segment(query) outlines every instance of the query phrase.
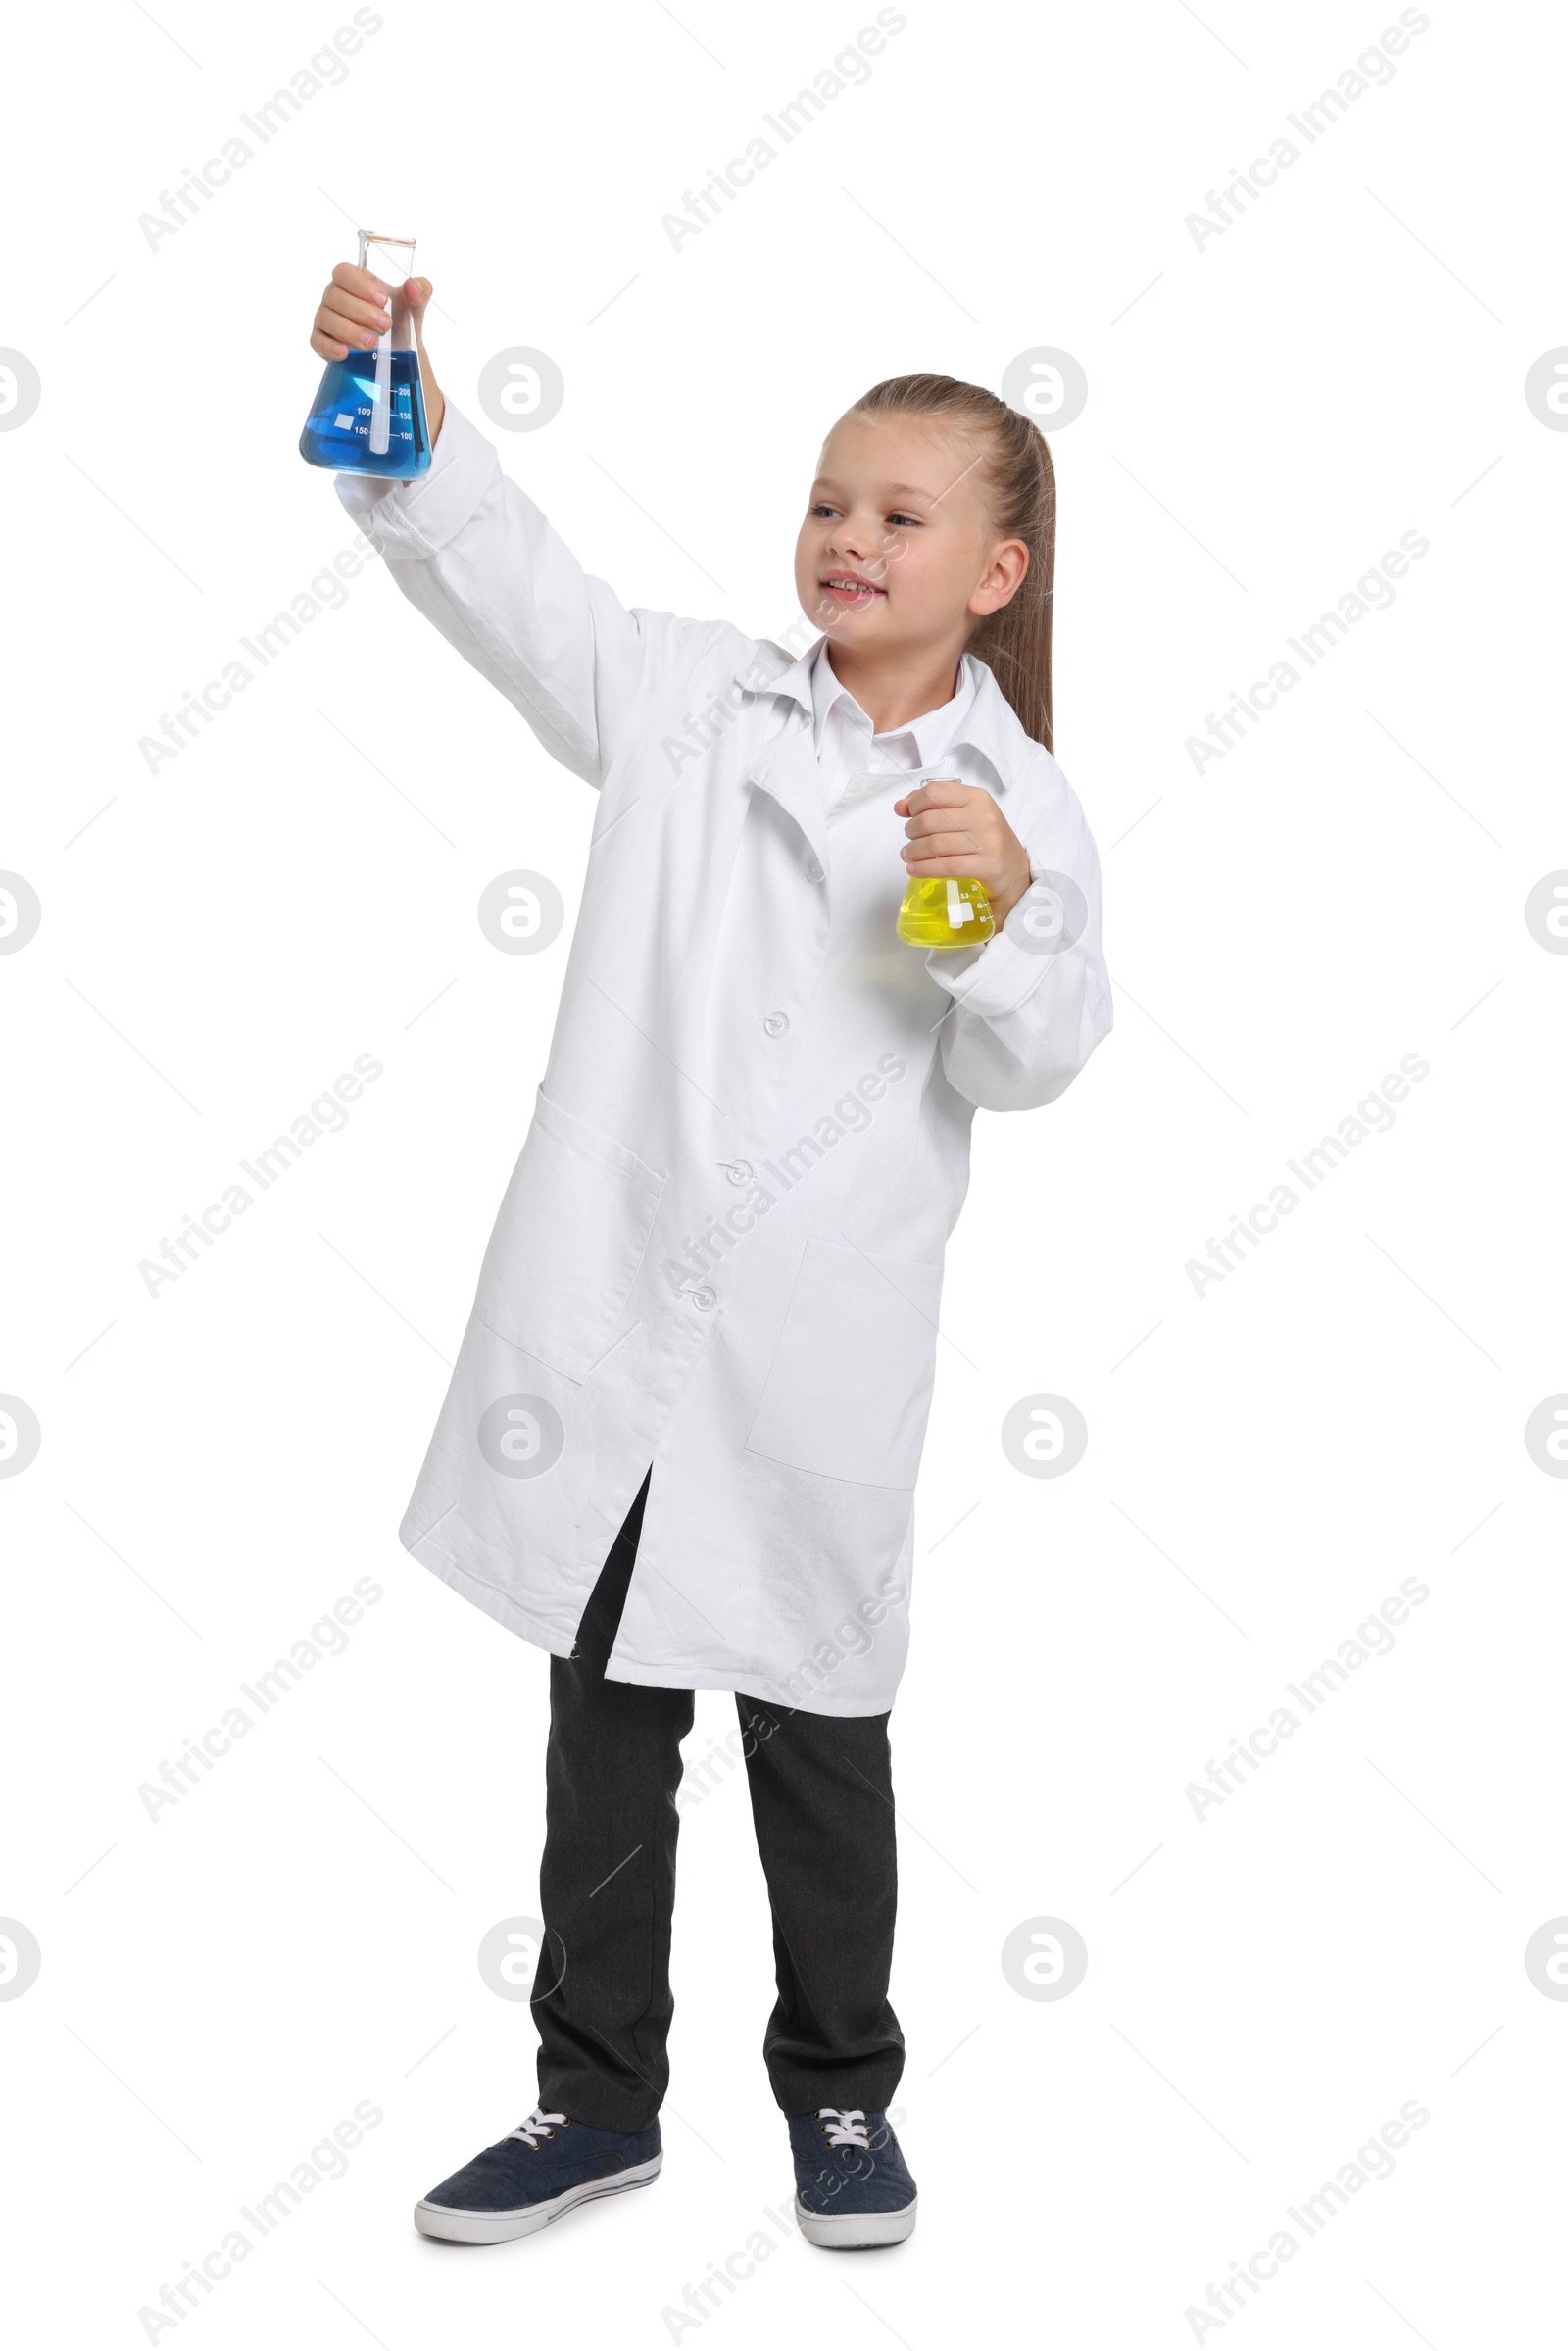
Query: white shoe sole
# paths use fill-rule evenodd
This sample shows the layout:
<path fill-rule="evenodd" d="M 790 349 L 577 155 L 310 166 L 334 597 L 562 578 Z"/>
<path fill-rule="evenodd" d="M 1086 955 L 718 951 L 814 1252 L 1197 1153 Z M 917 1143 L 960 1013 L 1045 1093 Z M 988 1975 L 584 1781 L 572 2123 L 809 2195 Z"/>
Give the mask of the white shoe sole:
<path fill-rule="evenodd" d="M 520 2208 L 494 2211 L 445 2207 L 423 2198 L 414 2209 L 415 2226 L 420 2234 L 448 2241 L 469 2244 L 491 2244 L 520 2238 L 535 2232 L 585 2202 L 649 2183 L 661 2171 L 662 2153 L 651 2160 L 603 2179 L 588 2180 L 547 2201 Z"/>
<path fill-rule="evenodd" d="M 847 2250 L 889 2245 L 905 2241 L 912 2234 L 916 2222 L 917 2198 L 902 2210 L 880 2213 L 822 2216 L 808 2211 L 796 2196 L 795 2215 L 802 2234 L 811 2243 L 825 2248 Z"/>

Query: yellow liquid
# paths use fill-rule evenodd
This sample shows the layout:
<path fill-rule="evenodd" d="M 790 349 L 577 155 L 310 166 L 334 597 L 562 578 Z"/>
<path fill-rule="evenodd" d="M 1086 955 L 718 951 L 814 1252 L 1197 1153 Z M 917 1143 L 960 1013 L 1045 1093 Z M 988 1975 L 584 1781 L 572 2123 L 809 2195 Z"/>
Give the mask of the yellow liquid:
<path fill-rule="evenodd" d="M 996 927 L 988 895 L 980 881 L 965 877 L 940 877 L 909 882 L 897 920 L 898 937 L 920 948 L 962 948 L 976 945 L 993 936 Z"/>

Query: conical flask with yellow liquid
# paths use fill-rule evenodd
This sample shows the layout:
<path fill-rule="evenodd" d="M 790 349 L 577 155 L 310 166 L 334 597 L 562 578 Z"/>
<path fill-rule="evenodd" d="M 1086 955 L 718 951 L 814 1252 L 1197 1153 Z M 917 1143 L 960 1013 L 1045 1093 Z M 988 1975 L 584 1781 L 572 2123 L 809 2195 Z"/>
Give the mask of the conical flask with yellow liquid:
<path fill-rule="evenodd" d="M 992 936 L 996 927 L 988 893 L 976 878 L 947 876 L 909 881 L 897 918 L 897 936 L 912 945 L 929 949 L 964 948 L 980 944 Z"/>
<path fill-rule="evenodd" d="M 923 949 L 961 949 L 979 945 L 994 935 L 996 925 L 989 896 L 980 880 L 958 875 L 909 880 L 897 917 L 896 932 L 903 941 Z M 939 769 L 917 771 L 906 778 L 902 798 L 942 776 Z"/>

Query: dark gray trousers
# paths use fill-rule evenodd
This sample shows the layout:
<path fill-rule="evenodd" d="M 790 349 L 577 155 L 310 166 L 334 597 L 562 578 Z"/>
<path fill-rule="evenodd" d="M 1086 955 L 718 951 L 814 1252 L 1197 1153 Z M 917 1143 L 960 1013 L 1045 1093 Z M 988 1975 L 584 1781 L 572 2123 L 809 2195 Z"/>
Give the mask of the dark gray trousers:
<path fill-rule="evenodd" d="M 552 1657 L 546 1840 L 539 1881 L 545 1935 L 531 1997 L 540 2044 L 540 2105 L 605 2130 L 644 2130 L 659 2109 L 668 2082 L 666 2040 L 673 2008 L 668 1973 L 683 1739 L 694 1724 L 694 1692 L 608 1681 L 604 1673 L 629 1587 L 648 1489 L 646 1479 L 587 1603 L 570 1659 Z M 771 1905 L 777 1997 L 764 2033 L 763 2053 L 777 2104 L 788 2115 L 833 2106 L 885 2109 L 903 2071 L 903 2037 L 888 1996 L 897 1891 L 888 1716 L 839 1719 L 786 1709 L 737 1693 L 754 1824 Z"/>

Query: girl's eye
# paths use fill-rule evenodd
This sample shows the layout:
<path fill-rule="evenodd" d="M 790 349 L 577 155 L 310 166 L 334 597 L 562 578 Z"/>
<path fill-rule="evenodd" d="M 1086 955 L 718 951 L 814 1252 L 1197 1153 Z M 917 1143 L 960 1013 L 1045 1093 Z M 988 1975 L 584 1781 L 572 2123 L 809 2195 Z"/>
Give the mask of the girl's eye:
<path fill-rule="evenodd" d="M 918 526 L 918 518 L 910 515 L 900 514 L 895 514 L 888 516 L 889 521 L 895 523 L 907 523 Z"/>
<path fill-rule="evenodd" d="M 820 518 L 839 512 L 825 502 L 820 502 L 812 506 L 810 513 L 811 518 Z"/>

